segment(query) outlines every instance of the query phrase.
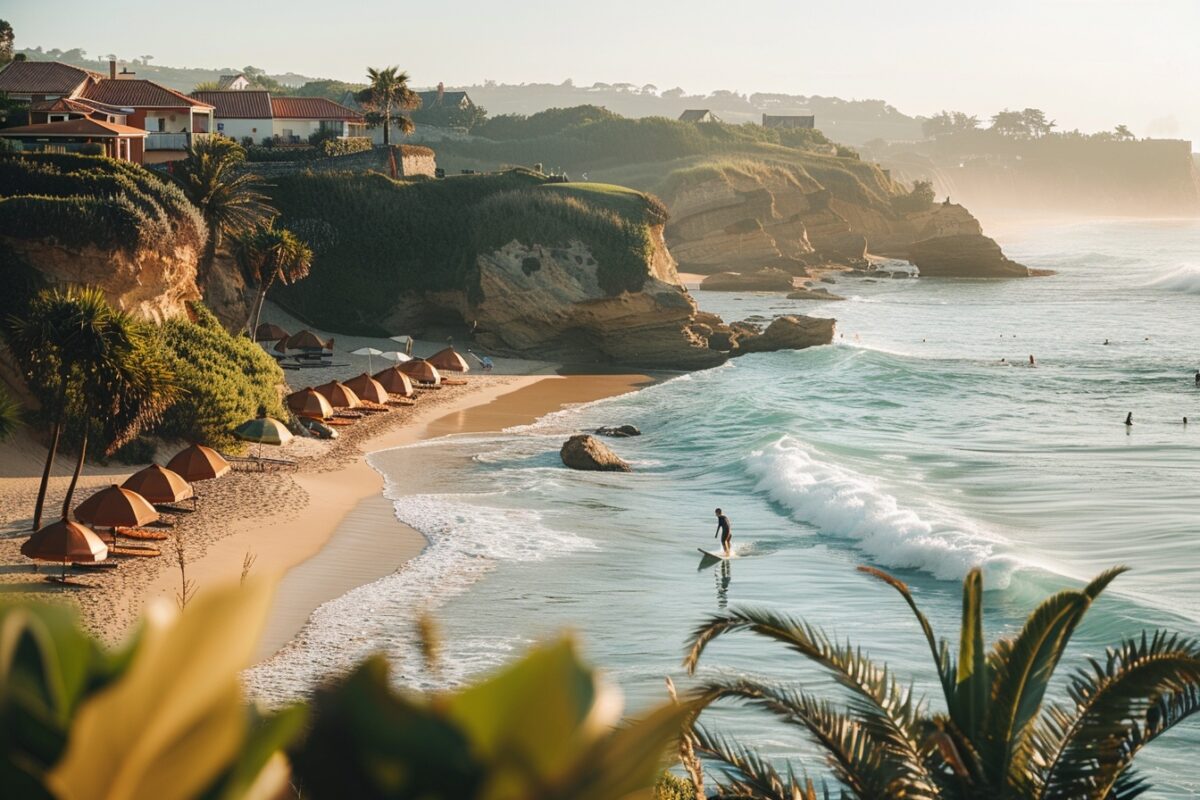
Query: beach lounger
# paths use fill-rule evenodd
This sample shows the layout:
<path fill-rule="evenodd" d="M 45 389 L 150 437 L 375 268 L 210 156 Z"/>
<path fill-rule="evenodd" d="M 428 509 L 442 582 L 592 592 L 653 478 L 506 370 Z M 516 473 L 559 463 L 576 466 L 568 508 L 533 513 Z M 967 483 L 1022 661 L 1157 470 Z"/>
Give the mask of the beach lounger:
<path fill-rule="evenodd" d="M 440 383 L 444 386 L 454 386 L 467 385 L 468 381 L 465 379 L 456 379 L 443 377 Z"/>
<path fill-rule="evenodd" d="M 118 536 L 125 538 L 138 540 L 159 541 L 168 539 L 168 535 L 160 531 L 154 531 L 142 529 L 119 527 L 114 530 Z"/>
<path fill-rule="evenodd" d="M 110 546 L 108 551 L 109 557 L 156 557 L 161 556 L 161 552 L 157 547 L 123 546 L 119 546 L 114 547 Z"/>
<path fill-rule="evenodd" d="M 98 570 L 100 571 L 114 569 L 120 566 L 115 562 L 106 560 L 99 562 L 72 562 L 71 566 L 73 569 L 88 570 Z"/>

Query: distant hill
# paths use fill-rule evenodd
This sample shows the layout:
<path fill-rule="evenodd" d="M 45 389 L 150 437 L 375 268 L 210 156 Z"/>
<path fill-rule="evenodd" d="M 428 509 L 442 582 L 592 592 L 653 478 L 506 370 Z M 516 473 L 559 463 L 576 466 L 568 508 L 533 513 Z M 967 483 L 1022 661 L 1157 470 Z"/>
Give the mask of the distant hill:
<path fill-rule="evenodd" d="M 197 84 L 217 80 L 219 76 L 248 71 L 246 67 L 205 68 L 201 67 L 176 67 L 154 64 L 152 56 L 138 56 L 131 58 L 117 57 L 118 69 L 124 68 L 137 73 L 138 77 L 155 81 L 170 88 L 187 93 L 192 91 Z M 16 50 L 15 54 L 23 54 L 29 61 L 57 61 L 107 74 L 111 57 L 107 54 L 93 54 L 78 48 L 64 51 L 55 48 L 43 50 L 40 46 L 28 49 Z M 288 72 L 279 74 L 264 74 L 271 80 L 288 87 L 299 87 L 318 78 Z"/>

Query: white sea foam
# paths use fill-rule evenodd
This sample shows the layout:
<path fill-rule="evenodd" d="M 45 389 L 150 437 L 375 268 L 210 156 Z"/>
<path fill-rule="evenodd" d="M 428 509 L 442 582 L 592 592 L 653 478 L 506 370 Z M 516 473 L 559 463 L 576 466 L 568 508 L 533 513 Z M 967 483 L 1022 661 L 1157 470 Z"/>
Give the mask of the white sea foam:
<path fill-rule="evenodd" d="M 1147 286 L 1165 289 L 1171 291 L 1192 294 L 1200 294 L 1200 264 L 1188 263 L 1165 270 L 1159 275 L 1148 282 Z"/>
<path fill-rule="evenodd" d="M 1005 587 L 1016 563 L 1001 552 L 1005 543 L 949 511 L 932 505 L 905 505 L 875 480 L 819 459 L 799 441 L 786 436 L 769 446 L 750 455 L 746 462 L 749 473 L 758 480 L 755 488 L 789 509 L 795 519 L 816 526 L 822 533 L 849 539 L 877 563 L 888 568 L 917 568 L 940 579 L 960 579 L 973 565 L 983 565 L 990 589 Z"/>
<path fill-rule="evenodd" d="M 327 675 L 343 671 L 371 653 L 381 651 L 389 655 L 397 679 L 411 686 L 430 685 L 414 649 L 413 624 L 421 613 L 437 608 L 449 598 L 464 592 L 500 561 L 537 561 L 595 546 L 589 539 L 545 525 L 539 512 L 486 504 L 490 495 L 432 495 L 394 496 L 390 486 L 387 495 L 395 500 L 396 518 L 420 531 L 430 542 L 424 551 L 391 575 L 360 587 L 317 608 L 299 636 L 273 658 L 243 674 L 249 691 L 265 703 L 282 703 L 303 695 Z M 446 663 L 453 669 L 441 676 L 443 681 L 455 682 L 481 668 L 498 663 L 522 643 L 517 638 L 490 637 L 485 646 L 462 641 L 448 643 Z"/>

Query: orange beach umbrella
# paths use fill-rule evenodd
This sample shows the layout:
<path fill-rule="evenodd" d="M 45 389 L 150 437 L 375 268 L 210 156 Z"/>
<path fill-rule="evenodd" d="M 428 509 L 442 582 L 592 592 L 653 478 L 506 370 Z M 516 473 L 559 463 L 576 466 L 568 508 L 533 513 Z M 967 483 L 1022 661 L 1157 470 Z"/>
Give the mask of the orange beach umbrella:
<path fill-rule="evenodd" d="M 451 346 L 444 349 L 429 357 L 427 361 L 439 371 L 456 372 L 466 373 L 471 369 L 465 359 Z"/>
<path fill-rule="evenodd" d="M 193 490 L 191 485 L 175 472 L 157 464 L 153 464 L 132 475 L 122 484 L 122 488 L 128 489 L 137 493 L 153 504 L 167 504 L 174 503 L 193 497 Z"/>
<path fill-rule="evenodd" d="M 329 345 L 309 330 L 303 330 L 286 339 L 286 347 L 289 349 L 308 349 L 313 350 L 326 349 Z"/>
<path fill-rule="evenodd" d="M 333 415 L 333 408 L 328 399 L 323 395 L 309 387 L 288 395 L 287 400 L 287 406 L 297 416 L 319 419 L 325 419 Z"/>
<path fill-rule="evenodd" d="M 82 524 L 62 519 L 36 531 L 20 546 L 20 552 L 27 557 L 36 560 L 62 562 L 62 578 L 65 582 L 66 563 L 70 561 L 92 563 L 105 560 L 108 555 L 108 546 L 89 528 Z"/>
<path fill-rule="evenodd" d="M 334 408 L 353 408 L 362 404 L 355 392 L 344 384 L 337 381 L 331 381 L 325 384 L 315 387 L 315 391 L 323 395 Z"/>
<path fill-rule="evenodd" d="M 387 390 L 382 384 L 367 373 L 363 373 L 345 382 L 345 386 L 352 390 L 361 400 L 379 404 L 387 403 L 389 399 Z"/>
<path fill-rule="evenodd" d="M 77 519 L 91 525 L 107 527 L 137 527 L 159 520 L 159 514 L 147 500 L 136 492 L 117 486 L 115 484 L 94 494 L 77 506 L 74 513 Z"/>
<path fill-rule="evenodd" d="M 396 369 L 409 376 L 411 380 L 424 384 L 430 384 L 437 386 L 441 384 L 441 376 L 439 371 L 434 365 L 423 359 L 416 359 L 397 366 Z"/>
<path fill-rule="evenodd" d="M 379 382 L 388 393 L 410 398 L 415 393 L 411 381 L 407 375 L 395 367 L 390 367 L 375 374 L 374 379 Z"/>
<path fill-rule="evenodd" d="M 270 323 L 262 323 L 257 328 L 255 332 L 255 342 L 268 341 L 276 341 L 287 338 L 289 335 L 286 330 L 277 325 Z"/>
<path fill-rule="evenodd" d="M 194 444 L 176 454 L 168 463 L 167 468 L 178 474 L 189 482 L 212 479 L 220 477 L 230 471 L 231 467 L 227 461 L 213 449 L 198 444 Z"/>

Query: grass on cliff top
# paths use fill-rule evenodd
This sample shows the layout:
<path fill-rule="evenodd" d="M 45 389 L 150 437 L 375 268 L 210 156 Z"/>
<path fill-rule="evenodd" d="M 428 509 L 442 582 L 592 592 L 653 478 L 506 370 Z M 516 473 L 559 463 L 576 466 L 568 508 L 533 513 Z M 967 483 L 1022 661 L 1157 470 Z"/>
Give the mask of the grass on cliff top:
<path fill-rule="evenodd" d="M 615 186 L 550 183 L 546 177 L 523 169 L 496 174 L 456 176 L 441 180 L 422 179 L 394 181 L 379 173 L 302 173 L 278 176 L 268 191 L 283 216 L 282 223 L 305 237 L 316 253 L 310 277 L 292 286 L 280 287 L 273 295 L 282 305 L 305 320 L 337 332 L 368 334 L 393 333 L 388 321 L 403 293 L 463 290 L 472 300 L 480 300 L 476 258 L 513 242 L 557 248 L 581 240 L 597 258 L 599 283 L 611 294 L 640 288 L 648 273 L 647 262 L 651 246 L 648 226 L 665 221 L 665 211 L 655 199 Z"/>
<path fill-rule="evenodd" d="M 97 156 L 57 153 L 27 153 L 0 155 L 0 235 L 28 241 L 51 241 L 74 250 L 89 246 L 130 252 L 166 246 L 192 246 L 199 251 L 207 236 L 207 229 L 198 211 L 174 185 L 133 164 Z"/>

